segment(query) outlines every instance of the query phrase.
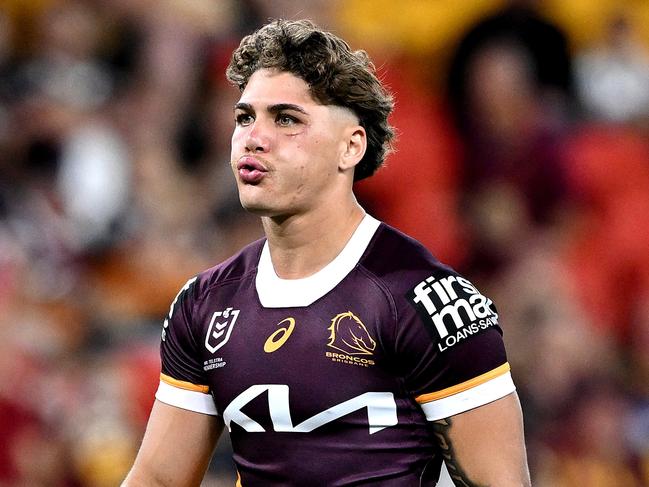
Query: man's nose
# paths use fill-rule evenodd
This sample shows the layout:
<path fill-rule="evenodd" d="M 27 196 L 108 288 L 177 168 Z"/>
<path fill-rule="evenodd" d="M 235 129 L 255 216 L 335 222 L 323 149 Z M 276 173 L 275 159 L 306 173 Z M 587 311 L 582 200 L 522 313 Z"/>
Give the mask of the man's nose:
<path fill-rule="evenodd" d="M 267 152 L 270 147 L 270 137 L 268 133 L 268 129 L 259 121 L 255 121 L 248 132 L 246 139 L 246 150 L 250 152 Z"/>

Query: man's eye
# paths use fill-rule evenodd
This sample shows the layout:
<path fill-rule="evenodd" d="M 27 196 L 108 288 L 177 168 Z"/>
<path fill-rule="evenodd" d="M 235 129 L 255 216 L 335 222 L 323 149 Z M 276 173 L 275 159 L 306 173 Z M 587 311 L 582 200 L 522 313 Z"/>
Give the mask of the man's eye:
<path fill-rule="evenodd" d="M 290 126 L 298 122 L 297 121 L 294 117 L 286 114 L 279 114 L 276 119 L 276 123 L 281 126 L 286 127 Z"/>
<path fill-rule="evenodd" d="M 249 114 L 245 113 L 241 113 L 236 115 L 235 120 L 236 124 L 239 125 L 244 126 L 248 125 L 253 122 L 253 117 Z"/>

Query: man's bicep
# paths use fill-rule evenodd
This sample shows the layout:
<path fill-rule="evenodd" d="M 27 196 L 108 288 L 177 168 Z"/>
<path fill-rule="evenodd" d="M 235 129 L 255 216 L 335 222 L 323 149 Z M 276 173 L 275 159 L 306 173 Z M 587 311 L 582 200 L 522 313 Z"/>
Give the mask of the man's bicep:
<path fill-rule="evenodd" d="M 217 441 L 223 429 L 223 424 L 220 417 L 191 411 L 172 406 L 156 400 L 153 407 L 141 446 L 133 467 L 123 485 L 129 487 L 142 486 L 199 486 L 208 466 Z"/>
<path fill-rule="evenodd" d="M 469 487 L 474 486 L 530 486 L 530 481 L 526 457 L 521 409 L 516 392 L 490 403 L 451 417 L 433 422 L 433 427 L 449 473 L 456 485 Z"/>

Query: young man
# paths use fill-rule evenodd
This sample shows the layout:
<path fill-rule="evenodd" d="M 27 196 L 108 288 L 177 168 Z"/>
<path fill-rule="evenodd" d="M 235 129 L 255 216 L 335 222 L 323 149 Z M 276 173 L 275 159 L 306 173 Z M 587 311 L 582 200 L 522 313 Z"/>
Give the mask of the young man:
<path fill-rule="evenodd" d="M 521 486 L 529 484 L 519 402 L 511 379 L 495 306 L 468 281 L 438 262 L 417 242 L 366 214 L 354 198 L 352 183 L 372 174 L 382 163 L 394 134 L 387 121 L 393 101 L 380 83 L 365 52 L 351 51 L 345 42 L 305 21 L 274 21 L 241 41 L 226 74 L 242 91 L 236 107 L 231 161 L 243 207 L 261 217 L 267 238 L 253 243 L 229 260 L 190 279 L 176 296 L 162 330 L 162 377 L 143 443 L 125 485 L 199 486 L 223 426 L 230 431 L 240 486 L 335 486 L 346 485 L 414 486 L 435 485 L 443 460 L 457 485 Z"/>

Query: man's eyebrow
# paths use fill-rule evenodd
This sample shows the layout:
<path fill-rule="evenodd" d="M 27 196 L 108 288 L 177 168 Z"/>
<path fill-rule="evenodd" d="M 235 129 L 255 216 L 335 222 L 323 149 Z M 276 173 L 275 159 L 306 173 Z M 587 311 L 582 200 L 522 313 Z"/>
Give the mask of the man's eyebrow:
<path fill-rule="evenodd" d="M 234 110 L 240 110 L 250 112 L 254 112 L 254 111 L 251 105 L 247 103 L 243 102 L 239 102 L 234 105 Z"/>
<path fill-rule="evenodd" d="M 307 111 L 299 105 L 288 103 L 279 103 L 277 104 L 269 105 L 266 110 L 270 113 L 275 114 L 282 111 L 289 110 L 296 111 L 308 115 Z M 251 104 L 244 102 L 239 102 L 234 105 L 234 110 L 240 110 L 248 112 L 254 113 L 254 110 Z"/>
<path fill-rule="evenodd" d="M 290 110 L 299 112 L 306 115 L 308 114 L 306 110 L 300 106 L 295 104 L 285 103 L 278 103 L 280 104 L 268 105 L 267 110 L 271 113 L 277 113 L 281 111 Z"/>

